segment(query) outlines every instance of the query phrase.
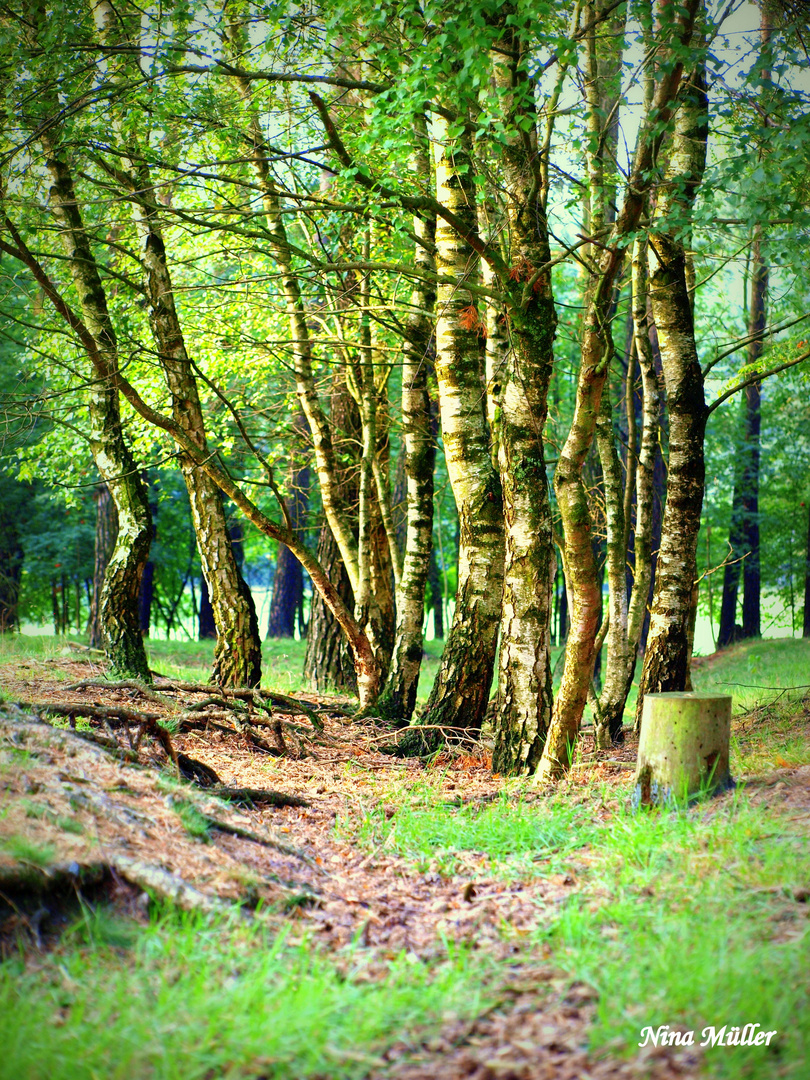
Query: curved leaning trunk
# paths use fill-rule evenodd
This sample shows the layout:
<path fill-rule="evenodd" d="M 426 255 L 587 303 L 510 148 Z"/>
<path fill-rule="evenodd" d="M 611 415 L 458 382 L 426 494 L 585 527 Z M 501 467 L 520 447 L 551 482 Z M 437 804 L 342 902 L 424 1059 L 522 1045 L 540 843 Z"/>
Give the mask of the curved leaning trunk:
<path fill-rule="evenodd" d="M 234 554 L 221 491 L 216 483 L 189 454 L 181 452 L 178 462 L 188 491 L 192 521 L 217 633 L 212 680 L 222 685 L 257 686 L 261 679 L 261 645 L 255 605 Z M 137 141 L 130 145 L 118 122 L 113 124 L 123 139 L 122 149 L 135 225 L 143 246 L 141 256 L 144 272 L 150 323 L 164 377 L 172 399 L 172 414 L 179 428 L 203 454 L 207 454 L 205 425 L 197 384 L 176 306 L 155 193 L 147 160 L 138 150 Z M 126 28 L 122 17 L 107 0 L 97 0 L 92 12 L 101 43 L 111 48 L 111 58 L 118 46 L 137 47 L 140 43 L 129 40 L 127 31 L 138 34 L 139 24 Z M 128 61 L 122 61 L 121 74 L 125 78 Z"/>
<path fill-rule="evenodd" d="M 100 620 L 105 652 L 113 670 L 122 676 L 151 681 L 151 674 L 141 633 L 138 600 L 141 579 L 151 543 L 153 530 L 147 490 L 123 433 L 116 379 L 118 371 L 117 341 L 107 306 L 105 292 L 84 226 L 69 167 L 57 150 L 52 128 L 48 135 L 39 136 L 53 182 L 51 189 L 54 210 L 60 225 L 60 236 L 82 315 L 92 342 L 92 360 L 97 376 L 89 391 L 90 446 L 97 469 L 109 488 L 118 516 L 118 532 L 114 549 L 107 565 L 100 605 Z"/>
<path fill-rule="evenodd" d="M 221 491 L 213 479 L 188 455 L 181 453 L 179 463 L 188 493 L 192 520 L 203 572 L 207 584 L 217 635 L 211 679 L 221 685 L 257 686 L 261 679 L 261 642 L 254 602 L 235 557 Z M 164 376 L 172 397 L 173 414 L 179 426 L 202 452 L 206 451 L 205 424 L 195 376 L 187 352 L 174 297 L 161 231 L 154 217 L 155 208 L 134 202 L 137 223 L 144 243 L 143 262 L 145 267 L 150 320 Z M 142 178 L 141 195 L 152 196 L 148 178 Z"/>
<path fill-rule="evenodd" d="M 349 516 L 341 502 L 337 468 L 330 425 L 319 400 L 313 369 L 313 357 L 308 325 L 292 251 L 268 160 L 260 123 L 252 99 L 249 80 L 236 78 L 240 93 L 249 108 L 249 136 L 252 146 L 252 160 L 261 191 L 265 218 L 272 235 L 293 343 L 294 369 L 297 396 L 311 433 L 314 461 L 325 516 L 341 555 L 355 601 L 355 617 L 351 620 L 332 582 L 324 592 L 328 579 L 322 571 L 315 575 L 309 567 L 313 560 L 304 549 L 290 544 L 346 634 L 355 664 L 360 705 L 363 709 L 373 706 L 380 694 L 382 669 L 381 613 L 366 575 L 371 572 L 373 556 L 367 549 L 361 552 Z M 243 44 L 241 27 L 232 21 L 226 29 L 235 55 Z M 367 472 L 364 482 L 364 510 L 378 509 L 376 499 L 369 499 L 366 494 L 376 485 Z M 371 531 L 367 522 L 360 520 L 361 543 L 369 544 Z"/>
<path fill-rule="evenodd" d="M 539 770 L 542 779 L 555 779 L 569 767 L 592 683 L 597 633 L 602 614 L 601 584 L 593 544 L 593 530 L 583 469 L 600 421 L 601 400 L 613 352 L 612 323 L 615 307 L 615 283 L 621 271 L 623 250 L 616 241 L 634 225 L 640 212 L 633 197 L 626 197 L 621 220 L 610 230 L 609 245 L 591 256 L 599 261 L 599 271 L 588 284 L 585 301 L 580 364 L 573 421 L 555 469 L 554 485 L 564 538 L 563 555 L 568 593 L 570 620 L 563 673 Z M 592 29 L 586 36 L 584 92 L 589 140 L 587 155 L 589 184 L 585 226 L 591 235 L 603 234 L 612 223 L 616 178 L 613 166 L 624 15 L 619 14 L 619 33 L 603 37 Z M 599 4 L 585 7 L 585 18 L 596 15 Z"/>
<path fill-rule="evenodd" d="M 573 422 L 561 454 L 554 481 L 563 526 L 571 618 L 563 676 L 538 774 L 544 779 L 555 779 L 569 769 L 593 673 L 596 638 L 601 610 L 601 592 L 591 540 L 592 530 L 582 472 L 585 459 L 594 439 L 603 389 L 614 350 L 611 328 L 615 307 L 614 291 L 624 262 L 625 238 L 638 227 L 667 120 L 673 115 L 683 67 L 672 53 L 658 68 L 655 86 L 639 130 L 633 161 L 619 213 L 612 224 L 605 173 L 610 164 L 605 149 L 608 133 L 603 127 L 605 98 L 597 85 L 604 77 L 597 36 L 588 39 L 588 85 L 589 122 L 596 137 L 589 151 L 589 171 L 592 188 L 588 225 L 592 236 L 609 228 L 608 244 L 600 244 L 599 272 L 590 284 L 583 329 L 582 354 Z M 686 0 L 668 30 L 684 44 L 691 39 L 700 0 Z M 662 36 L 661 54 L 664 58 L 670 50 Z"/>
<path fill-rule="evenodd" d="M 117 394 L 111 391 L 102 407 L 97 403 L 91 410 L 91 443 L 97 467 L 105 475 L 117 511 L 118 529 L 115 546 L 106 568 L 100 607 L 100 620 L 105 651 L 115 671 L 123 675 L 152 681 L 141 631 L 139 597 L 141 583 L 153 536 L 153 526 L 147 488 L 133 457 L 120 434 L 120 419 Z"/>
<path fill-rule="evenodd" d="M 503 514 L 500 481 L 492 463 L 484 401 L 481 326 L 476 306 L 465 286 L 478 260 L 468 240 L 440 217 L 436 229 L 436 270 L 443 283 L 437 287 L 436 361 L 441 429 L 447 468 L 458 512 L 459 528 L 458 584 L 455 610 L 437 675 L 420 723 L 479 729 L 487 708 L 497 645 L 503 578 Z M 444 142 L 436 168 L 437 199 L 472 235 L 478 223 L 470 158 L 463 147 L 451 145 L 444 128 Z"/>
<path fill-rule="evenodd" d="M 388 410 L 383 406 L 386 382 L 378 383 L 377 371 L 386 370 L 379 351 L 375 324 L 367 316 L 361 320 L 359 339 L 358 358 L 347 365 L 347 387 L 359 406 L 361 429 L 357 531 L 357 553 L 358 577 L 355 586 L 355 619 L 364 629 L 375 653 L 382 687 L 388 674 L 396 636 L 396 591 L 401 577 L 401 560 L 392 520 L 389 482 L 387 472 L 388 428 Z M 366 274 L 358 286 L 362 306 L 367 309 L 371 307 L 370 280 Z M 368 253 L 371 239 L 371 229 L 365 233 L 364 244 Z"/>

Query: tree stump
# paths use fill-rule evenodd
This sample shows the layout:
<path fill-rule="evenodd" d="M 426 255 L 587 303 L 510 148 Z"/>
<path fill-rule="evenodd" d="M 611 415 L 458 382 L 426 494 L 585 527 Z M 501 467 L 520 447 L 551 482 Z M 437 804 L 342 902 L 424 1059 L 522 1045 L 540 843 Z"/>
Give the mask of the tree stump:
<path fill-rule="evenodd" d="M 692 692 L 665 692 L 645 695 L 643 702 L 642 721 L 637 763 L 636 784 L 633 799 L 634 805 L 662 805 L 675 801 L 687 800 L 695 795 L 726 790 L 734 786 L 729 770 L 729 748 L 732 697 L 728 695 Z"/>

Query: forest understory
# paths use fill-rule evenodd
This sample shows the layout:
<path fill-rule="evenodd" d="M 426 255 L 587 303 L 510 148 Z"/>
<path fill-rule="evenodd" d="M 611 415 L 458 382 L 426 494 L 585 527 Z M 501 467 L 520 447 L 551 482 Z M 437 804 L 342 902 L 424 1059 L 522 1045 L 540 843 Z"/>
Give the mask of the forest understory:
<path fill-rule="evenodd" d="M 736 792 L 665 813 L 634 813 L 631 806 L 636 744 L 629 729 L 623 747 L 596 754 L 586 730 L 569 778 L 555 788 L 493 775 L 487 742 L 449 748 L 433 759 L 401 759 L 383 751 L 395 736 L 372 720 L 352 721 L 347 699 L 301 694 L 257 710 L 265 740 L 216 691 L 160 678 L 149 690 L 105 684 L 104 665 L 67 646 L 50 658 L 8 650 L 0 667 L 0 897 L 4 962 L 0 973 L 2 1076 L 321 1077 L 566 1078 L 806 1075 L 810 860 L 810 696 L 778 691 L 734 717 Z M 643 1026 L 686 1030 L 751 1022 L 780 1032 L 772 1047 L 639 1046 Z M 733 666 L 734 648 L 699 665 Z M 257 967 L 269 955 L 280 965 L 271 977 Z"/>

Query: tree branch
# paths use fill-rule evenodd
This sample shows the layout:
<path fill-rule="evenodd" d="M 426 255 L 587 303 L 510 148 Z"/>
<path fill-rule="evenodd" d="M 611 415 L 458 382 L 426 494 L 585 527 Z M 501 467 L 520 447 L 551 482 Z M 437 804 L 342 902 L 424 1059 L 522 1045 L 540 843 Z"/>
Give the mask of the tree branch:
<path fill-rule="evenodd" d="M 741 382 L 724 393 L 707 408 L 707 417 L 724 402 L 740 390 L 797 365 L 810 358 L 810 350 L 802 355 L 767 371 L 756 373 Z"/>

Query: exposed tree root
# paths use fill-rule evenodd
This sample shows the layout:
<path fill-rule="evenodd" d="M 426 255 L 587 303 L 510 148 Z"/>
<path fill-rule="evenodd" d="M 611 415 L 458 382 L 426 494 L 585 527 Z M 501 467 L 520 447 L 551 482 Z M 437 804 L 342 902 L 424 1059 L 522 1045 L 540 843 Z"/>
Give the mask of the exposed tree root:
<path fill-rule="evenodd" d="M 155 685 L 156 690 L 208 694 L 210 703 L 232 708 L 232 700 L 249 702 L 257 708 L 270 711 L 269 706 L 273 706 L 276 711 L 286 712 L 292 715 L 306 715 L 315 729 L 319 731 L 323 730 L 323 722 L 312 706 L 298 699 L 280 693 L 259 688 L 228 688 L 207 684 L 183 682 L 161 678 L 156 680 Z"/>
<path fill-rule="evenodd" d="M 222 786 L 221 779 L 213 768 L 188 756 L 182 752 L 178 752 L 177 761 L 181 775 L 201 787 L 209 790 L 216 786 Z"/>
<path fill-rule="evenodd" d="M 93 688 L 109 690 L 130 690 L 138 693 L 145 699 L 160 704 L 175 707 L 177 703 L 172 698 L 158 692 L 138 680 L 131 680 L 109 681 L 102 679 L 98 680 L 84 680 L 67 686 L 63 689 L 70 691 L 79 691 L 89 688 Z"/>
<path fill-rule="evenodd" d="M 169 732 L 159 721 L 168 721 L 182 730 L 211 727 L 226 734 L 245 737 L 253 749 L 276 757 L 289 756 L 300 759 L 304 752 L 297 735 L 311 735 L 307 729 L 274 715 L 272 705 L 262 695 L 274 698 L 280 696 L 261 691 L 227 691 L 220 695 L 208 695 L 203 701 L 186 704 L 186 711 L 178 713 L 179 703 L 163 695 L 154 694 L 132 679 L 110 684 L 95 680 L 74 684 L 68 689 L 95 688 L 136 690 L 161 703 L 171 705 L 174 711 L 168 714 L 136 710 L 126 705 L 110 704 L 105 705 L 65 702 L 19 702 L 22 708 L 37 712 L 67 716 L 73 730 L 76 716 L 95 720 L 106 728 L 109 738 L 89 736 L 106 749 L 114 749 L 116 741 L 112 728 L 122 725 L 126 728 L 130 751 L 137 753 L 144 734 L 148 733 L 158 740 L 180 776 L 184 774 Z M 306 714 L 316 732 L 323 732 L 323 722 L 311 709 L 296 707 L 296 712 Z M 271 729 L 276 744 L 268 742 L 257 732 L 256 727 Z M 214 713 L 203 711 L 213 705 L 221 707 Z M 199 684 L 177 684 L 183 687 L 199 688 Z M 290 746 L 285 738 L 285 727 L 291 740 Z M 134 738 L 131 730 L 134 726 L 137 730 Z M 294 712 L 284 706 L 283 711 Z"/>
<path fill-rule="evenodd" d="M 249 809 L 258 806 L 287 807 L 307 807 L 312 805 L 306 798 L 272 790 L 248 788 L 235 788 L 224 785 L 217 785 L 207 790 L 214 796 Z"/>
<path fill-rule="evenodd" d="M 177 753 L 168 731 L 157 722 L 161 719 L 160 714 L 139 712 L 124 707 L 114 706 L 95 706 L 63 702 L 36 703 L 32 702 L 19 702 L 21 708 L 40 713 L 52 713 L 65 716 L 72 722 L 77 716 L 96 719 L 107 724 L 122 723 L 126 725 L 131 749 L 137 752 L 143 734 L 147 732 L 159 741 L 167 756 L 179 774 Z M 136 725 L 139 729 L 137 736 L 133 741 L 128 725 Z"/>
<path fill-rule="evenodd" d="M 464 728 L 441 725 L 412 725 L 373 740 L 393 739 L 394 741 L 380 747 L 380 752 L 400 757 L 429 757 L 448 745 L 464 746 L 472 748 L 478 746 L 480 741 L 480 732 Z"/>
<path fill-rule="evenodd" d="M 233 909 L 231 905 L 220 899 L 202 892 L 186 882 L 182 878 L 163 869 L 123 855 L 117 855 L 111 862 L 112 868 L 128 881 L 160 899 L 168 901 L 184 910 L 212 913 L 222 913 Z"/>
<path fill-rule="evenodd" d="M 76 730 L 72 732 L 76 737 L 99 746 L 113 756 L 132 763 L 137 763 L 140 759 L 138 753 L 121 745 L 114 735 L 107 736 L 95 731 L 82 731 Z"/>
<path fill-rule="evenodd" d="M 235 905 L 200 891 L 178 876 L 159 867 L 121 854 L 112 856 L 108 860 L 83 863 L 73 862 L 42 867 L 19 863 L 9 867 L 0 867 L 0 913 L 18 915 L 18 921 L 41 946 L 40 927 L 44 916 L 52 920 L 55 913 L 83 899 L 83 890 L 96 894 L 103 883 L 121 879 L 159 899 L 188 911 L 200 911 L 208 914 L 234 911 Z M 49 911 L 41 905 L 50 897 L 54 910 Z M 36 900 L 35 910 L 31 911 L 31 900 Z"/>
<path fill-rule="evenodd" d="M 203 816 L 210 827 L 248 841 L 277 850 L 283 854 L 291 856 L 311 866 L 312 862 L 302 850 L 273 835 L 270 831 L 261 827 L 250 829 L 236 822 L 225 819 L 221 815 L 229 808 L 223 804 L 215 802 L 200 791 L 190 787 L 182 787 L 169 796 L 173 805 L 191 804 Z"/>
<path fill-rule="evenodd" d="M 180 752 L 177 758 L 183 776 L 205 789 L 207 793 L 225 801 L 249 808 L 260 806 L 287 807 L 306 807 L 311 805 L 309 801 L 299 796 L 291 795 L 273 790 L 241 787 L 231 787 L 223 783 L 214 769 Z"/>

